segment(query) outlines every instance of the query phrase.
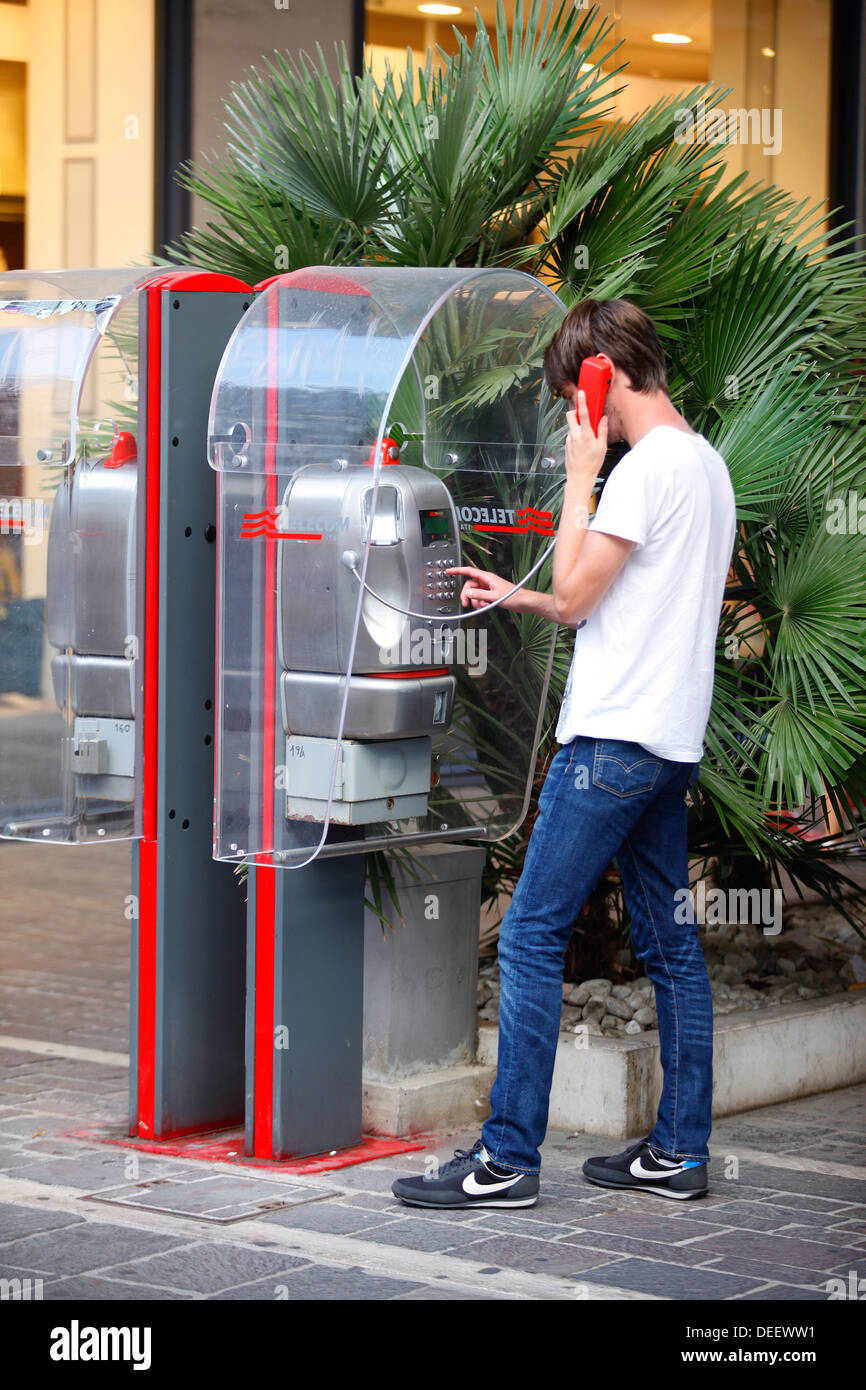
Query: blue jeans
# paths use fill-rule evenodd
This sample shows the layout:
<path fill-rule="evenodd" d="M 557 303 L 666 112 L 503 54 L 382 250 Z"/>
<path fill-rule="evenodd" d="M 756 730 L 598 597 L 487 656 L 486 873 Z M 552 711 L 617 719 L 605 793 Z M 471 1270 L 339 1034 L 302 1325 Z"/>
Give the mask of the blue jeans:
<path fill-rule="evenodd" d="M 499 933 L 500 984 L 498 1070 L 490 1098 L 492 1112 L 482 1129 L 483 1144 L 494 1161 L 516 1171 L 539 1172 L 560 1023 L 564 958 L 576 916 L 612 859 L 618 862 L 631 921 L 632 944 L 655 988 L 664 1083 L 656 1123 L 650 1138 L 656 1151 L 673 1160 L 707 1160 L 711 1124 L 713 1021 L 710 987 L 696 924 L 679 923 L 677 890 L 688 889 L 686 790 L 698 775 L 698 765 L 660 759 L 635 742 L 578 737 L 555 754 L 544 783 L 522 873 Z"/>

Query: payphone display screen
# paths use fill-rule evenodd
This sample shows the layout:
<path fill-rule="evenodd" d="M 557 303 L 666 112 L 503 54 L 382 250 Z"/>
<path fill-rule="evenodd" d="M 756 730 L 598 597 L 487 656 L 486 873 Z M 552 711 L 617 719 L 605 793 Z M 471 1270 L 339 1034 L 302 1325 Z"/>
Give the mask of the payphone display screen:
<path fill-rule="evenodd" d="M 454 537 L 451 525 L 451 513 L 443 509 L 427 509 L 419 511 L 422 545 L 426 547 L 436 542 L 453 541 Z"/>

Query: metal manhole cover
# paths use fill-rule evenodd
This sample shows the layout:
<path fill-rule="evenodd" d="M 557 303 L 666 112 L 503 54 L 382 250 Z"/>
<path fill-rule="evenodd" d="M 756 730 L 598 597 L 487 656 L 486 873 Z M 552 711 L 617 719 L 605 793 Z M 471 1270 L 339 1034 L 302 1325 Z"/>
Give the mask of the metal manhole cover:
<path fill-rule="evenodd" d="M 319 1189 L 231 1175 L 214 1174 L 185 1178 L 159 1178 L 139 1181 L 82 1195 L 85 1200 L 226 1224 L 254 1218 L 300 1205 L 342 1196 L 338 1190 Z"/>

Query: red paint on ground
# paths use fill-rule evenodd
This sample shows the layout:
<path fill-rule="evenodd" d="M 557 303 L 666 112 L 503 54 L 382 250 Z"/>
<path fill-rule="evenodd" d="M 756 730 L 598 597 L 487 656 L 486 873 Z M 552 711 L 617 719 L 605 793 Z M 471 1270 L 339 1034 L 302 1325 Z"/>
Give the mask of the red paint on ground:
<path fill-rule="evenodd" d="M 430 1136 L 418 1136 L 408 1139 L 369 1136 L 362 1138 L 360 1144 L 331 1153 L 327 1152 L 295 1159 L 273 1160 L 244 1155 L 244 1132 L 242 1128 L 189 1135 L 167 1141 L 152 1141 L 132 1138 L 118 1134 L 115 1127 L 95 1128 L 68 1131 L 63 1137 L 108 1144 L 161 1155 L 213 1162 L 224 1162 L 246 1167 L 268 1168 L 291 1174 L 310 1174 L 335 1170 L 385 1157 L 425 1149 Z"/>

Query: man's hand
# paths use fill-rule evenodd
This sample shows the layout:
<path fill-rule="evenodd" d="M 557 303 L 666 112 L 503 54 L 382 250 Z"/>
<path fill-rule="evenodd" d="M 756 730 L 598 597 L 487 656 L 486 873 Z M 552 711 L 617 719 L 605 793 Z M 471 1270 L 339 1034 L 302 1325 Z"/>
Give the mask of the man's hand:
<path fill-rule="evenodd" d="M 465 608 L 469 604 L 475 609 L 484 608 L 513 588 L 513 584 L 492 573 L 469 566 L 447 568 L 445 572 L 449 574 L 461 574 L 469 577 L 469 581 L 463 585 L 460 594 L 461 605 Z M 520 607 L 519 590 L 509 599 L 505 600 L 501 607 L 516 609 Z"/>
<path fill-rule="evenodd" d="M 597 437 L 591 427 L 584 391 L 577 391 L 577 411 L 567 411 L 569 431 L 566 443 L 565 456 L 567 479 L 591 490 L 601 469 L 607 449 L 608 421 L 606 415 L 600 419 Z"/>

